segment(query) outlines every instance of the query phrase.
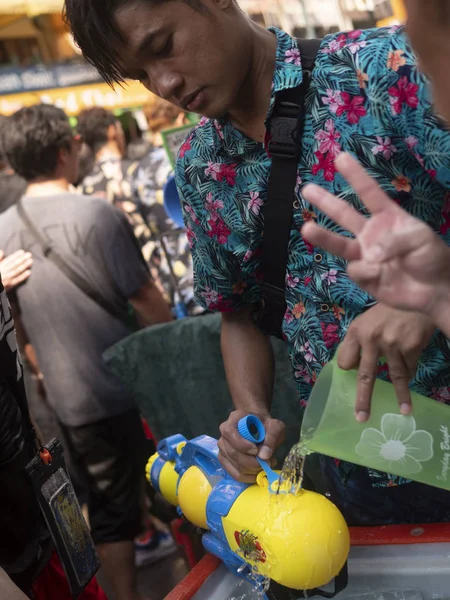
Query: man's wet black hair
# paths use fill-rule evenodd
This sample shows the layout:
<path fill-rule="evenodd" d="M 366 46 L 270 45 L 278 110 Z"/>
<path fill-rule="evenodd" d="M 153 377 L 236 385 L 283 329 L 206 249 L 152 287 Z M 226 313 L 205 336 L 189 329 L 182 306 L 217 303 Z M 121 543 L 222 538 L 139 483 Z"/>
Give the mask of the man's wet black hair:
<path fill-rule="evenodd" d="M 108 140 L 108 134 L 110 126 L 116 124 L 117 120 L 116 116 L 111 112 L 101 107 L 95 107 L 83 111 L 78 115 L 77 131 L 88 147 L 96 154 L 101 148 L 107 144 Z"/>
<path fill-rule="evenodd" d="M 155 4 L 167 3 L 173 0 L 65 0 L 64 17 L 72 32 L 75 42 L 79 46 L 88 62 L 94 66 L 109 85 L 116 83 L 123 83 L 125 77 L 117 49 L 124 41 L 115 23 L 115 13 L 125 5 L 137 2 Z M 201 10 L 203 5 L 202 0 L 182 0 L 197 10 Z"/>
<path fill-rule="evenodd" d="M 41 177 L 53 177 L 57 168 L 60 151 L 64 149 L 70 150 L 73 138 L 73 134 L 67 115 L 60 109 L 51 105 L 41 104 L 22 109 L 9 118 L 6 124 L 2 129 L 2 143 L 3 149 L 9 163 L 16 173 L 29 182 Z"/>

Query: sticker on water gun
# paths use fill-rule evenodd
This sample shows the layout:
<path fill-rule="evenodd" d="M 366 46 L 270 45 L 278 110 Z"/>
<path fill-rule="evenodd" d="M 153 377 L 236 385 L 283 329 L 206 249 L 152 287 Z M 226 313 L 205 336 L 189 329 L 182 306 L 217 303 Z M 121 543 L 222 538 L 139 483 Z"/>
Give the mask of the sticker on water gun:
<path fill-rule="evenodd" d="M 242 532 L 235 531 L 235 540 L 238 546 L 243 553 L 245 558 L 250 560 L 254 562 L 265 563 L 267 559 L 266 554 L 260 544 L 257 537 L 247 530 L 248 531 L 240 531 Z"/>

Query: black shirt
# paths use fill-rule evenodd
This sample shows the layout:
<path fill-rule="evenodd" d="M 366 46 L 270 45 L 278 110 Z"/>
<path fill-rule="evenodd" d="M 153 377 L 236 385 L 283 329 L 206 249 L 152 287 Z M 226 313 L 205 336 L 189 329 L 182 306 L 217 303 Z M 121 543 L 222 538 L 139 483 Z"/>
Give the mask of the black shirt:
<path fill-rule="evenodd" d="M 51 541 L 25 468 L 36 452 L 33 431 L 28 418 L 28 409 L 23 377 L 23 370 L 17 346 L 13 319 L 5 291 L 0 279 L 0 530 L 1 534 L 0 553 L 0 565 L 23 591 L 27 593 L 32 582 L 47 561 L 52 548 Z"/>

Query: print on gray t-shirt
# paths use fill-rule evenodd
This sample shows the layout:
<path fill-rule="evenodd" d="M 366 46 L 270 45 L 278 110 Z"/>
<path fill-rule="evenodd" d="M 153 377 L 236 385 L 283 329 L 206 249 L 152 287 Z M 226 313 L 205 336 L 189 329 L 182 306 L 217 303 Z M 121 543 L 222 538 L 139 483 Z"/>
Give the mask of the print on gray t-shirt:
<path fill-rule="evenodd" d="M 135 407 L 131 396 L 109 371 L 102 359 L 101 353 L 131 333 L 124 324 L 114 318 L 76 287 L 51 261 L 44 257 L 41 249 L 18 215 L 16 206 L 0 216 L 0 248 L 8 255 L 20 249 L 32 252 L 34 261 L 31 278 L 16 291 L 16 298 L 27 334 L 37 353 L 39 364 L 45 376 L 48 398 L 61 422 L 70 426 L 81 426 L 123 413 Z M 24 208 L 36 227 L 47 236 L 53 247 L 76 272 L 111 303 L 117 305 L 131 296 L 146 283 L 149 277 L 148 271 L 131 229 L 124 214 L 103 200 L 70 194 L 63 194 L 44 198 L 24 198 Z"/>

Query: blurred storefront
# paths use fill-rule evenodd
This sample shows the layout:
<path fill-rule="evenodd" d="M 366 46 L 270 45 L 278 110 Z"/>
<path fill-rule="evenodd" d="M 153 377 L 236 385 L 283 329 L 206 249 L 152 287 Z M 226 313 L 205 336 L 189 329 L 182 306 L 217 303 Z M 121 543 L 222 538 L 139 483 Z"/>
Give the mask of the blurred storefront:
<path fill-rule="evenodd" d="M 343 13 L 338 0 L 239 0 L 240 6 L 256 21 L 265 26 L 278 26 L 298 37 L 322 37 L 329 33 L 347 29 L 352 25 Z"/>
<path fill-rule="evenodd" d="M 380 26 L 389 26 L 404 23 L 406 19 L 406 11 L 404 5 L 403 0 L 340 0 L 340 6 L 343 12 L 352 22 L 354 27 L 361 28 Z"/>
<path fill-rule="evenodd" d="M 137 108 L 152 100 L 152 95 L 140 84 L 133 82 L 115 91 L 105 84 L 97 72 L 83 60 L 64 24 L 62 16 L 63 0 L 0 0 L 0 114 L 8 116 L 22 107 L 41 102 L 51 103 L 63 108 L 70 116 L 76 116 L 82 109 L 100 105 L 115 111 Z"/>

